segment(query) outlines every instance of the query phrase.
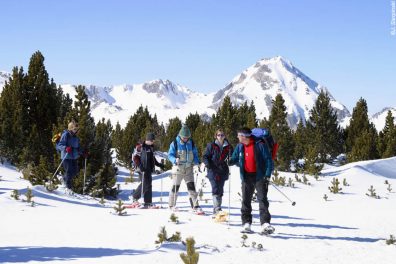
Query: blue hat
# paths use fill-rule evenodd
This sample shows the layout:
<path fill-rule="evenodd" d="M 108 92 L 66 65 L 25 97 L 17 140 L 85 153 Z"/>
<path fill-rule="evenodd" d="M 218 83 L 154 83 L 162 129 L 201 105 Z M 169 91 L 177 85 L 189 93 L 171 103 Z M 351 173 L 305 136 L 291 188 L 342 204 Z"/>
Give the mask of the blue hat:
<path fill-rule="evenodd" d="M 183 125 L 179 132 L 179 135 L 180 137 L 189 138 L 191 137 L 191 132 L 189 128 L 187 127 L 189 126 Z"/>

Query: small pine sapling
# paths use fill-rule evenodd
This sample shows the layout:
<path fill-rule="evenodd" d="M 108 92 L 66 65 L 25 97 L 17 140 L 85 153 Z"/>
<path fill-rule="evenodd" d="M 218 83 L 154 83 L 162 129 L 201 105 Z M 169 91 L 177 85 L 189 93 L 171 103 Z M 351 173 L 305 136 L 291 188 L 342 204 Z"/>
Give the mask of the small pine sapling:
<path fill-rule="evenodd" d="M 295 177 L 296 182 L 300 182 L 301 184 L 301 179 L 299 178 L 297 173 L 296 172 Z"/>
<path fill-rule="evenodd" d="M 305 185 L 310 185 L 309 181 L 305 174 L 303 174 L 302 178 L 303 176 L 302 180 Z"/>
<path fill-rule="evenodd" d="M 390 194 L 392 190 L 391 185 L 392 184 L 388 184 L 388 185 L 387 189 Z"/>
<path fill-rule="evenodd" d="M 26 202 L 30 203 L 32 202 L 32 198 L 35 196 L 32 194 L 32 190 L 28 187 L 27 186 L 27 190 L 25 194 L 24 194 L 26 197 Z"/>
<path fill-rule="evenodd" d="M 346 178 L 344 178 L 343 181 L 343 186 L 349 186 L 349 185 L 346 180 Z"/>
<path fill-rule="evenodd" d="M 178 218 L 175 213 L 172 213 L 170 216 L 170 222 L 172 222 L 178 224 L 179 222 Z"/>
<path fill-rule="evenodd" d="M 330 183 L 333 185 L 327 188 L 331 191 L 329 192 L 331 192 L 335 194 L 339 193 L 339 192 L 343 189 L 339 187 L 340 182 L 339 181 L 337 178 L 333 178 L 332 182 Z"/>
<path fill-rule="evenodd" d="M 260 251 L 263 251 L 263 245 L 261 243 L 257 245 L 257 249 Z"/>
<path fill-rule="evenodd" d="M 160 232 L 157 234 L 158 238 L 157 242 L 156 240 L 155 243 L 156 244 L 161 244 L 166 241 L 167 241 L 167 232 L 165 226 L 161 226 L 160 228 Z"/>
<path fill-rule="evenodd" d="M 396 240 L 394 236 L 392 235 L 391 234 L 389 239 L 386 239 L 386 243 L 387 245 L 391 245 L 396 244 Z"/>
<path fill-rule="evenodd" d="M 376 194 L 375 190 L 372 185 L 371 185 L 369 189 L 368 188 L 369 193 L 366 193 L 366 195 L 373 198 L 380 199 L 380 196 Z"/>
<path fill-rule="evenodd" d="M 327 194 L 324 194 L 323 198 L 326 202 L 328 198 Z"/>
<path fill-rule="evenodd" d="M 169 242 L 180 242 L 181 240 L 181 233 L 177 231 L 171 236 L 171 237 L 166 240 Z"/>
<path fill-rule="evenodd" d="M 248 237 L 246 234 L 243 234 L 241 238 L 242 238 L 241 244 L 242 242 L 242 247 L 249 247 L 246 245 L 246 241 Z"/>
<path fill-rule="evenodd" d="M 11 194 L 11 197 L 15 199 L 15 200 L 19 200 L 19 195 L 20 197 L 19 191 L 16 189 L 14 189 Z"/>
<path fill-rule="evenodd" d="M 195 241 L 193 237 L 191 237 L 186 239 L 186 253 L 180 253 L 180 256 L 184 263 L 185 264 L 197 264 L 199 260 L 199 252 L 196 252 L 194 247 L 195 243 Z"/>
<path fill-rule="evenodd" d="M 121 216 L 127 214 L 127 212 L 123 210 L 127 209 L 126 208 L 121 200 L 118 200 L 117 204 L 113 208 L 119 216 Z"/>
<path fill-rule="evenodd" d="M 255 248 L 256 246 L 256 242 L 254 240 L 252 243 L 252 246 L 250 247 Z"/>
<path fill-rule="evenodd" d="M 385 180 L 384 184 L 387 185 L 389 184 L 388 180 Z"/>
<path fill-rule="evenodd" d="M 292 178 L 289 177 L 288 180 L 288 185 L 286 186 L 293 188 L 296 186 L 294 184 Z"/>

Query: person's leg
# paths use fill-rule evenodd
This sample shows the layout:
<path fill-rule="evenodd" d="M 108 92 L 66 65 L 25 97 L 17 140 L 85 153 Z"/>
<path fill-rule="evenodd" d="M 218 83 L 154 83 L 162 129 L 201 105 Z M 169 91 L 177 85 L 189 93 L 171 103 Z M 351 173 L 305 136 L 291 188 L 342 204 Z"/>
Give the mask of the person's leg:
<path fill-rule="evenodd" d="M 143 185 L 144 191 L 143 189 L 144 197 L 144 203 L 147 205 L 151 205 L 152 203 L 152 173 L 150 172 L 145 172 L 144 175 L 144 187 Z"/>
<path fill-rule="evenodd" d="M 271 219 L 271 215 L 269 211 L 269 203 L 267 195 L 268 193 L 268 181 L 262 179 L 258 181 L 257 181 L 255 185 L 255 187 L 257 191 L 257 199 L 259 204 L 259 208 L 260 220 L 261 225 L 265 223 L 270 223 Z"/>
<path fill-rule="evenodd" d="M 190 202 L 193 208 L 195 208 L 199 206 L 198 201 L 198 195 L 195 188 L 194 177 L 193 171 L 193 167 L 189 167 L 188 169 L 187 167 L 184 175 L 184 179 L 186 183 L 188 192 L 189 194 Z"/>
<path fill-rule="evenodd" d="M 174 207 L 176 204 L 177 196 L 178 190 L 179 192 L 180 185 L 182 178 L 183 175 L 179 174 L 173 174 L 172 177 L 172 185 L 171 190 L 169 193 L 168 204 L 170 208 Z"/>
<path fill-rule="evenodd" d="M 252 208 L 251 204 L 252 198 L 254 191 L 254 187 L 255 175 L 253 174 L 245 174 L 244 180 L 242 182 L 242 189 L 241 187 L 242 195 L 242 199 L 241 216 L 242 224 L 248 223 L 251 224 L 252 222 Z"/>
<path fill-rule="evenodd" d="M 209 179 L 212 189 L 213 207 L 213 213 L 217 213 L 217 212 L 221 211 L 221 206 L 223 191 L 224 181 L 216 181 L 215 179 L 211 178 Z"/>

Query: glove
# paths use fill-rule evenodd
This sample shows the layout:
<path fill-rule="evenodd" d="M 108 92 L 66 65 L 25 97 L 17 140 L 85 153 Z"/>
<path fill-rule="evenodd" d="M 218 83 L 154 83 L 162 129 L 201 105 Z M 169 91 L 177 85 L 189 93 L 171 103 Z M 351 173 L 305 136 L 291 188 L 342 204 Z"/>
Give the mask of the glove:
<path fill-rule="evenodd" d="M 215 177 L 215 181 L 219 182 L 221 179 L 220 175 L 216 174 Z"/>
<path fill-rule="evenodd" d="M 162 171 L 164 171 L 165 167 L 165 166 L 166 165 L 162 164 L 159 166 Z"/>
<path fill-rule="evenodd" d="M 175 163 L 176 165 L 180 165 L 179 164 L 180 159 L 178 158 L 176 158 Z"/>
<path fill-rule="evenodd" d="M 205 163 L 202 162 L 200 165 L 200 170 L 203 171 L 204 171 L 205 167 Z"/>
<path fill-rule="evenodd" d="M 71 153 L 72 152 L 72 148 L 69 146 L 68 145 L 65 149 L 65 150 L 67 153 Z"/>

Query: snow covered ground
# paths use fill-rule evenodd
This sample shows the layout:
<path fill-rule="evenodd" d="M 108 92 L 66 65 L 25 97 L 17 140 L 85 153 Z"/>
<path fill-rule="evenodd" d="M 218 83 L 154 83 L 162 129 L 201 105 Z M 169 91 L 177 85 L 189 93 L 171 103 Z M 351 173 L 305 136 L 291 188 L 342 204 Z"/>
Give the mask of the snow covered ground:
<path fill-rule="evenodd" d="M 188 212 L 188 197 L 185 184 L 182 183 L 178 206 L 186 211 L 177 212 L 180 223 L 175 224 L 168 221 L 171 213 L 167 208 L 167 197 L 171 182 L 168 172 L 158 175 L 154 175 L 153 184 L 154 201 L 160 205 L 161 191 L 161 183 L 163 187 L 163 206 L 167 209 L 127 209 L 127 216 L 116 216 L 112 208 L 117 201 L 106 201 L 104 206 L 94 199 L 81 196 L 67 196 L 61 189 L 49 194 L 42 185 L 33 187 L 35 208 L 24 202 L 15 200 L 10 197 L 12 190 L 17 189 L 24 194 L 30 184 L 21 178 L 21 174 L 9 165 L 0 165 L 0 263 L 113 263 L 182 263 L 179 254 L 186 251 L 183 243 L 165 243 L 158 247 L 155 243 L 161 226 L 165 226 L 169 236 L 179 230 L 184 241 L 189 235 L 195 238 L 197 251 L 201 254 L 199 263 L 278 263 L 369 263 L 393 263 L 396 258 L 396 245 L 386 245 L 385 240 L 392 234 L 396 236 L 396 158 L 382 160 L 359 162 L 339 167 L 326 167 L 318 181 L 309 176 L 310 185 L 295 182 L 295 188 L 280 187 L 278 188 L 298 204 L 294 207 L 275 188 L 270 187 L 269 194 L 272 223 L 277 230 L 270 238 L 256 234 L 249 235 L 246 244 L 250 247 L 242 247 L 240 228 L 240 203 L 238 193 L 240 189 L 240 180 L 237 167 L 232 167 L 231 184 L 231 220 L 229 225 L 216 223 L 211 218 L 211 196 L 209 182 L 204 189 L 204 199 L 209 199 L 207 203 L 201 200 L 201 205 L 208 215 L 198 216 Z M 118 179 L 121 190 L 119 198 L 128 203 L 131 189 L 136 188 L 137 183 L 124 183 L 130 172 L 120 167 Z M 350 186 L 342 186 L 342 194 L 331 194 L 328 189 L 334 176 L 341 181 L 345 178 Z M 254 215 L 253 230 L 259 231 L 258 212 L 258 204 L 254 202 Z M 366 195 L 371 184 L 381 199 L 370 198 Z M 251 247 L 253 241 L 264 246 L 262 252 Z M 228 211 L 228 181 L 223 206 Z M 294 179 L 294 174 L 281 173 L 281 176 Z M 199 188 L 204 175 L 199 173 L 198 184 Z M 393 190 L 389 192 L 385 180 L 389 182 Z M 323 199 L 324 193 L 328 196 L 328 202 Z"/>

